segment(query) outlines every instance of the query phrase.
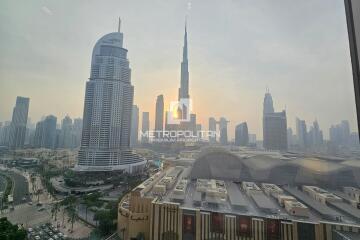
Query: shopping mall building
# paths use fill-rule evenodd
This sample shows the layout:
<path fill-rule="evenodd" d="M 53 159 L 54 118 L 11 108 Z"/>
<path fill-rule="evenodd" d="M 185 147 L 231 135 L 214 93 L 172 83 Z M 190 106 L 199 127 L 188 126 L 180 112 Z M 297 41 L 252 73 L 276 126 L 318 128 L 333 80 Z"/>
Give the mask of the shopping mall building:
<path fill-rule="evenodd" d="M 352 186 L 339 188 L 329 185 L 322 185 L 316 179 L 333 175 L 337 171 L 348 171 L 339 164 L 321 172 L 311 170 L 311 166 L 318 166 L 323 163 L 324 159 L 294 159 L 297 163 L 306 161 L 305 167 L 301 165 L 291 166 L 290 160 L 282 157 L 273 166 L 267 165 L 267 169 L 251 169 L 257 164 L 255 159 L 260 159 L 259 165 L 264 160 L 264 156 L 254 156 L 251 162 L 248 157 L 243 158 L 232 153 L 216 151 L 204 155 L 198 158 L 191 167 L 177 166 L 158 172 L 134 189 L 125 197 L 121 200 L 118 210 L 118 235 L 124 239 L 167 240 L 200 240 L 215 239 L 238 240 L 276 240 L 280 239 L 289 240 L 321 240 L 360 239 L 360 210 L 358 209 L 360 200 L 360 190 Z M 281 183 L 273 176 L 273 171 L 279 175 L 283 170 L 287 183 Z M 355 177 L 359 171 L 352 166 L 351 170 Z M 319 161 L 318 164 L 307 164 L 311 161 Z M 287 161 L 287 166 L 282 165 L 280 161 Z M 222 159 L 221 164 L 215 165 L 219 162 L 214 159 Z M 269 162 L 276 158 L 270 156 Z M 237 178 L 242 175 L 245 179 Z"/>

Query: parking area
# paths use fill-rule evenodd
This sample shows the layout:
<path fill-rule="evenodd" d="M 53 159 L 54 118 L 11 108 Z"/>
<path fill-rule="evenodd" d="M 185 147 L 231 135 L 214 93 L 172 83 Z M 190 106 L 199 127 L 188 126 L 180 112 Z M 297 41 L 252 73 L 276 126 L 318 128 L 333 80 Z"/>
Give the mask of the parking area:
<path fill-rule="evenodd" d="M 28 235 L 28 239 L 33 240 L 59 240 L 68 239 L 68 237 L 60 232 L 55 226 L 50 224 L 51 223 L 45 223 L 47 224 L 43 224 L 34 228 L 28 228 L 27 231 Z"/>

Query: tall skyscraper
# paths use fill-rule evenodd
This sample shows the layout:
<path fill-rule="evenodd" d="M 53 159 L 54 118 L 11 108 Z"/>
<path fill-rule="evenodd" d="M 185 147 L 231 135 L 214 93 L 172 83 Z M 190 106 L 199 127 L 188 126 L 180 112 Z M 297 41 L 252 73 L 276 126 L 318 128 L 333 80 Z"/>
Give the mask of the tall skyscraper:
<path fill-rule="evenodd" d="M 220 138 L 220 144 L 223 145 L 227 145 L 228 143 L 228 139 L 227 126 L 229 121 L 226 118 L 222 117 L 221 117 L 219 122 Z"/>
<path fill-rule="evenodd" d="M 279 112 L 274 112 L 273 102 L 272 97 L 268 90 L 267 91 L 264 98 L 263 108 L 264 106 L 263 113 L 263 148 L 270 150 L 287 150 L 287 126 L 286 113 L 285 111 Z"/>
<path fill-rule="evenodd" d="M 294 136 L 292 128 L 288 128 L 287 131 L 287 136 L 288 148 L 292 147 L 295 143 L 295 136 Z"/>
<path fill-rule="evenodd" d="M 179 94 L 178 99 L 186 99 L 190 98 L 189 91 L 189 80 L 188 61 L 188 54 L 187 35 L 187 27 L 185 23 L 184 45 L 183 48 L 183 57 L 181 65 L 181 81 L 179 90 Z"/>
<path fill-rule="evenodd" d="M 144 134 L 149 131 L 150 127 L 149 112 L 143 112 L 142 115 L 142 133 Z M 143 134 L 141 141 L 143 143 L 149 143 L 149 139 L 148 136 L 144 136 Z"/>
<path fill-rule="evenodd" d="M 267 92 L 265 94 L 263 106 L 263 115 L 274 113 L 274 110 L 272 97 L 268 89 L 267 88 Z"/>
<path fill-rule="evenodd" d="M 138 109 L 137 105 L 133 105 L 132 110 L 131 127 L 130 145 L 132 147 L 137 145 L 138 144 L 138 140 L 139 118 L 139 107 Z"/>
<path fill-rule="evenodd" d="M 36 124 L 36 128 L 35 132 L 34 141 L 33 147 L 40 148 L 46 148 L 51 149 L 55 148 L 56 138 L 56 128 L 57 118 L 52 115 L 48 115 L 44 120 L 40 121 Z"/>
<path fill-rule="evenodd" d="M 209 131 L 214 132 L 216 132 L 216 123 L 217 125 L 215 118 L 211 117 L 209 119 Z M 213 135 L 209 136 L 209 143 L 213 144 L 216 143 L 216 135 L 212 136 Z"/>
<path fill-rule="evenodd" d="M 23 148 L 25 140 L 27 121 L 28 117 L 29 103 L 29 98 L 21 97 L 18 96 L 16 100 L 16 104 L 13 110 L 13 112 L 10 130 L 10 139 L 9 146 L 14 149 L 17 148 Z"/>
<path fill-rule="evenodd" d="M 10 135 L 11 125 L 11 121 L 5 121 L 3 125 L 0 137 L 0 145 L 2 145 L 7 146 L 9 143 Z"/>
<path fill-rule="evenodd" d="M 55 146 L 56 130 L 57 122 L 57 118 L 54 116 L 52 115 L 48 115 L 43 122 L 44 125 L 43 130 L 42 147 L 50 149 L 53 149 Z"/>
<path fill-rule="evenodd" d="M 155 131 L 163 131 L 164 127 L 164 99 L 163 95 L 158 95 L 160 96 L 157 96 L 156 104 L 155 115 Z M 160 135 L 156 134 L 156 136 L 161 136 L 161 133 Z"/>
<path fill-rule="evenodd" d="M 310 128 L 309 132 L 308 133 L 308 137 L 307 142 L 308 140 L 308 145 L 313 148 L 316 149 L 323 144 L 323 135 L 322 131 L 321 131 L 318 123 L 317 120 L 315 120 Z"/>
<path fill-rule="evenodd" d="M 307 143 L 307 128 L 305 120 L 302 120 L 298 118 L 296 118 L 296 129 L 297 143 L 298 147 L 302 149 L 306 148 L 308 144 Z"/>
<path fill-rule="evenodd" d="M 64 148 L 72 148 L 74 144 L 73 145 L 72 139 L 73 141 L 73 123 L 72 119 L 68 116 L 64 116 L 66 117 L 62 120 L 61 127 L 61 129 L 59 139 L 59 146 L 57 147 Z"/>
<path fill-rule="evenodd" d="M 83 123 L 83 119 L 79 118 L 75 118 L 74 121 L 73 127 L 73 131 L 75 136 L 74 145 L 75 148 L 80 146 L 81 141 L 82 129 Z"/>
<path fill-rule="evenodd" d="M 347 120 L 343 120 L 340 124 L 332 125 L 329 130 L 330 141 L 335 144 L 345 146 L 349 144 L 350 138 L 350 128 L 349 123 Z"/>
<path fill-rule="evenodd" d="M 249 140 L 248 127 L 246 122 L 245 122 L 238 124 L 235 129 L 235 145 L 240 146 L 246 146 L 249 144 Z"/>
<path fill-rule="evenodd" d="M 131 71 L 127 57 L 127 49 L 123 48 L 123 33 L 120 32 L 120 19 L 119 22 L 119 28 L 117 32 L 107 34 L 97 41 L 92 53 L 91 72 L 89 80 L 86 84 L 85 100 L 83 118 L 83 125 L 81 145 L 78 156 L 78 163 L 74 170 L 83 171 L 102 171 L 123 170 L 131 172 L 138 169 L 137 166 L 141 166 L 143 162 L 130 152 L 130 140 L 131 116 L 133 101 L 134 88 L 131 84 Z"/>

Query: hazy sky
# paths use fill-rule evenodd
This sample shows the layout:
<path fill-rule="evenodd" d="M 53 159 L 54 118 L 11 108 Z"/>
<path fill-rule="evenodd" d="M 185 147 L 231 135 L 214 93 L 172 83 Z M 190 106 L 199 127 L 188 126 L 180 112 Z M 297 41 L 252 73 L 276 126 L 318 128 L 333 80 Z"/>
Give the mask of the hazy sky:
<path fill-rule="evenodd" d="M 288 125 L 294 128 L 296 115 L 305 120 L 310 124 L 316 118 L 327 137 L 329 125 L 345 119 L 349 119 L 352 130 L 356 127 L 355 107 L 346 24 L 343 0 L 198 0 L 189 1 L 171 0 L 117 0 L 111 1 L 81 0 L 16 1 L 2 0 L 0 6 L 0 121 L 10 120 L 17 95 L 30 97 L 30 116 L 33 122 L 38 121 L 43 115 L 54 114 L 61 120 L 67 113 L 72 117 L 82 117 L 85 88 L 85 83 L 89 77 L 92 48 L 100 37 L 117 29 L 117 18 L 121 15 L 122 21 L 121 29 L 124 34 L 124 47 L 129 50 L 128 55 L 132 72 L 132 83 L 135 87 L 135 102 L 142 111 L 150 111 L 151 126 L 153 126 L 156 96 L 164 93 L 166 107 L 171 100 L 176 100 L 179 85 L 185 15 L 188 14 L 190 92 L 197 117 L 207 129 L 209 116 L 219 117 L 223 116 L 230 120 L 229 135 L 233 136 L 234 125 L 247 120 L 250 131 L 262 137 L 262 104 L 266 85 L 270 88 L 276 110 L 287 109 Z"/>

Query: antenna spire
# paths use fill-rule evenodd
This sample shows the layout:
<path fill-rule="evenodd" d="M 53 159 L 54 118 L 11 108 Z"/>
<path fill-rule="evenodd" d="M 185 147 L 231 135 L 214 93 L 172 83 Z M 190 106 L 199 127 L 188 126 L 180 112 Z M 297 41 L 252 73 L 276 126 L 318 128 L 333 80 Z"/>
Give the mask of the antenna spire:
<path fill-rule="evenodd" d="M 118 25 L 118 32 L 120 32 L 121 22 L 121 18 L 119 16 Z"/>

